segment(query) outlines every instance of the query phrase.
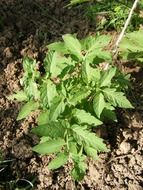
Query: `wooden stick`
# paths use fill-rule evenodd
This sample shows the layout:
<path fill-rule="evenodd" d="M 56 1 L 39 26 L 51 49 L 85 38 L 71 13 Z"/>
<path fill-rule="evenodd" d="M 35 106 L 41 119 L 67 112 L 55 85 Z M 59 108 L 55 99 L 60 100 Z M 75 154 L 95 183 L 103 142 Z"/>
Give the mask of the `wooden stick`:
<path fill-rule="evenodd" d="M 116 53 L 118 49 L 118 47 L 122 39 L 129 24 L 132 17 L 134 11 L 139 1 L 140 0 L 135 0 L 133 5 L 131 9 L 127 19 L 121 32 L 115 44 L 115 46 L 113 50 L 113 53 Z"/>

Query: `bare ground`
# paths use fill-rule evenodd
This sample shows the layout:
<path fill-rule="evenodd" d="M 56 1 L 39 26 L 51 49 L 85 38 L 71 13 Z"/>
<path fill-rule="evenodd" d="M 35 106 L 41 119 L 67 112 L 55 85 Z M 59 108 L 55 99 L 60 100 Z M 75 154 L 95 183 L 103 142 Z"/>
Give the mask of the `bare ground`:
<path fill-rule="evenodd" d="M 69 1 L 59 0 L 18 0 L 6 0 L 8 1 L 1 0 L 0 3 L 0 147 L 5 159 L 13 159 L 0 174 L 0 189 L 10 190 L 7 182 L 20 179 L 26 179 L 30 181 L 34 180 L 34 190 L 68 190 L 81 189 L 102 190 L 143 190 L 143 77 L 143 69 L 134 65 L 121 65 L 124 70 L 132 73 L 132 88 L 129 93 L 131 100 L 137 105 L 135 110 L 130 111 L 126 110 L 118 110 L 118 123 L 108 124 L 102 126 L 99 132 L 106 142 L 111 151 L 105 154 L 101 154 L 99 161 L 88 160 L 88 169 L 87 174 L 81 183 L 74 183 L 70 176 L 70 171 L 71 165 L 69 164 L 59 170 L 53 171 L 49 171 L 47 167 L 48 163 L 51 158 L 46 156 L 40 156 L 32 152 L 32 148 L 38 141 L 37 137 L 30 133 L 31 128 L 36 124 L 37 113 L 35 113 L 25 120 L 17 123 L 16 118 L 21 105 L 15 102 L 12 102 L 6 99 L 7 95 L 11 94 L 16 90 L 20 89 L 19 79 L 22 77 L 22 57 L 26 55 L 36 58 L 39 62 L 43 59 L 46 49 L 47 44 L 61 38 L 61 35 L 65 33 L 77 33 L 80 38 L 90 33 L 95 31 L 94 24 L 89 22 L 84 16 L 84 9 L 80 7 L 72 9 L 63 8 Z"/>

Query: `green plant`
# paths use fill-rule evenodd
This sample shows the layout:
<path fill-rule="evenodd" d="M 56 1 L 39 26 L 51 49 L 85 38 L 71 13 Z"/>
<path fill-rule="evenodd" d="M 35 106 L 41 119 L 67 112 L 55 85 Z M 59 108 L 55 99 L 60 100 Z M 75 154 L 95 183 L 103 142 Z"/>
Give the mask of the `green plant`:
<path fill-rule="evenodd" d="M 140 30 L 136 31 L 126 34 L 120 45 L 119 50 L 121 55 L 124 59 L 132 61 L 130 60 L 136 60 L 142 63 L 143 63 L 143 31 L 141 28 Z"/>
<path fill-rule="evenodd" d="M 91 21 L 95 21 L 97 29 L 104 29 L 113 28 L 118 30 L 119 29 L 122 27 L 126 19 L 129 12 L 129 8 L 126 6 L 118 2 L 105 0 L 106 1 L 102 1 L 97 4 L 98 3 L 93 3 L 92 5 L 88 6 L 86 11 L 86 15 Z"/>
<path fill-rule="evenodd" d="M 132 3 L 131 1 L 125 2 L 124 0 L 116 1 L 102 0 L 104 1 L 94 2 L 88 5 L 85 10 L 85 15 L 93 22 L 95 22 L 96 26 L 96 30 L 108 29 L 110 30 L 114 29 L 118 31 L 120 31 L 124 24 L 127 18 L 131 7 L 132 7 Z M 143 24 L 143 18 L 140 17 L 139 12 L 140 11 L 138 11 L 134 13 L 133 17 L 128 29 L 129 31 L 139 28 L 140 23 L 141 24 Z M 142 7 L 140 3 L 139 10 L 142 10 Z"/>
<path fill-rule="evenodd" d="M 90 36 L 83 40 L 79 40 L 74 36 L 69 34 L 63 35 L 63 42 L 56 42 L 47 46 L 49 50 L 43 62 L 43 72 L 41 73 L 36 60 L 26 57 L 23 63 L 24 75 L 21 81 L 24 90 L 20 91 L 9 97 L 9 99 L 15 99 L 26 102 L 20 111 L 17 120 L 21 120 L 30 114 L 30 112 L 39 109 L 38 127 L 32 129 L 32 132 L 41 137 L 40 143 L 33 148 L 34 151 L 43 154 L 55 154 L 55 158 L 50 163 L 48 167 L 51 169 L 56 169 L 64 165 L 70 159 L 74 165 L 71 174 L 75 180 L 81 180 L 86 172 L 86 154 L 96 160 L 98 152 L 104 152 L 108 151 L 102 139 L 92 132 L 92 129 L 102 124 L 104 120 L 109 119 L 116 121 L 116 115 L 114 111 L 116 107 L 128 108 L 132 108 L 132 106 L 125 96 L 124 91 L 126 88 L 128 83 L 127 76 L 123 75 L 116 67 L 112 65 L 112 57 L 109 51 L 105 50 L 105 47 L 110 43 L 110 37 L 105 35 L 97 36 Z"/>

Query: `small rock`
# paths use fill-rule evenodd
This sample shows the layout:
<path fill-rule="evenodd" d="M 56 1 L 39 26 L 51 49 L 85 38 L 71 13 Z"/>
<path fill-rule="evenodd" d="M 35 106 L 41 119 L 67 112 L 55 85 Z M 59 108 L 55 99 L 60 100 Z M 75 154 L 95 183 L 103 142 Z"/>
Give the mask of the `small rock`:
<path fill-rule="evenodd" d="M 4 53 L 7 59 L 8 58 L 12 58 L 13 55 L 10 48 L 8 47 L 4 49 Z"/>
<path fill-rule="evenodd" d="M 130 151 L 131 147 L 130 144 L 124 141 L 120 144 L 120 147 L 119 147 L 122 154 L 126 154 Z"/>
<path fill-rule="evenodd" d="M 131 167 L 134 166 L 135 162 L 136 163 L 134 155 L 133 158 L 132 156 L 129 162 L 129 166 Z"/>

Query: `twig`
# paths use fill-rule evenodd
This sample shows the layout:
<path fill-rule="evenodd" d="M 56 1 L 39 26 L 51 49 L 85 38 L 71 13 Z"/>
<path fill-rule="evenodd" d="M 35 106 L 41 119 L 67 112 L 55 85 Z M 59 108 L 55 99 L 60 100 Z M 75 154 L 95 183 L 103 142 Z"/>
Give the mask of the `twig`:
<path fill-rule="evenodd" d="M 122 30 L 122 31 L 119 36 L 115 44 L 115 46 L 113 50 L 113 53 L 116 53 L 118 48 L 119 44 L 121 41 L 127 28 L 129 24 L 134 11 L 136 7 L 138 2 L 139 2 L 139 0 L 135 0 L 133 5 L 131 9 L 127 19 Z"/>
<path fill-rule="evenodd" d="M 124 155 L 120 155 L 116 157 L 114 157 L 105 164 L 107 165 L 116 160 L 119 159 L 127 157 L 132 157 L 136 155 L 140 150 L 139 149 L 137 150 L 133 153 L 129 153 Z"/>

